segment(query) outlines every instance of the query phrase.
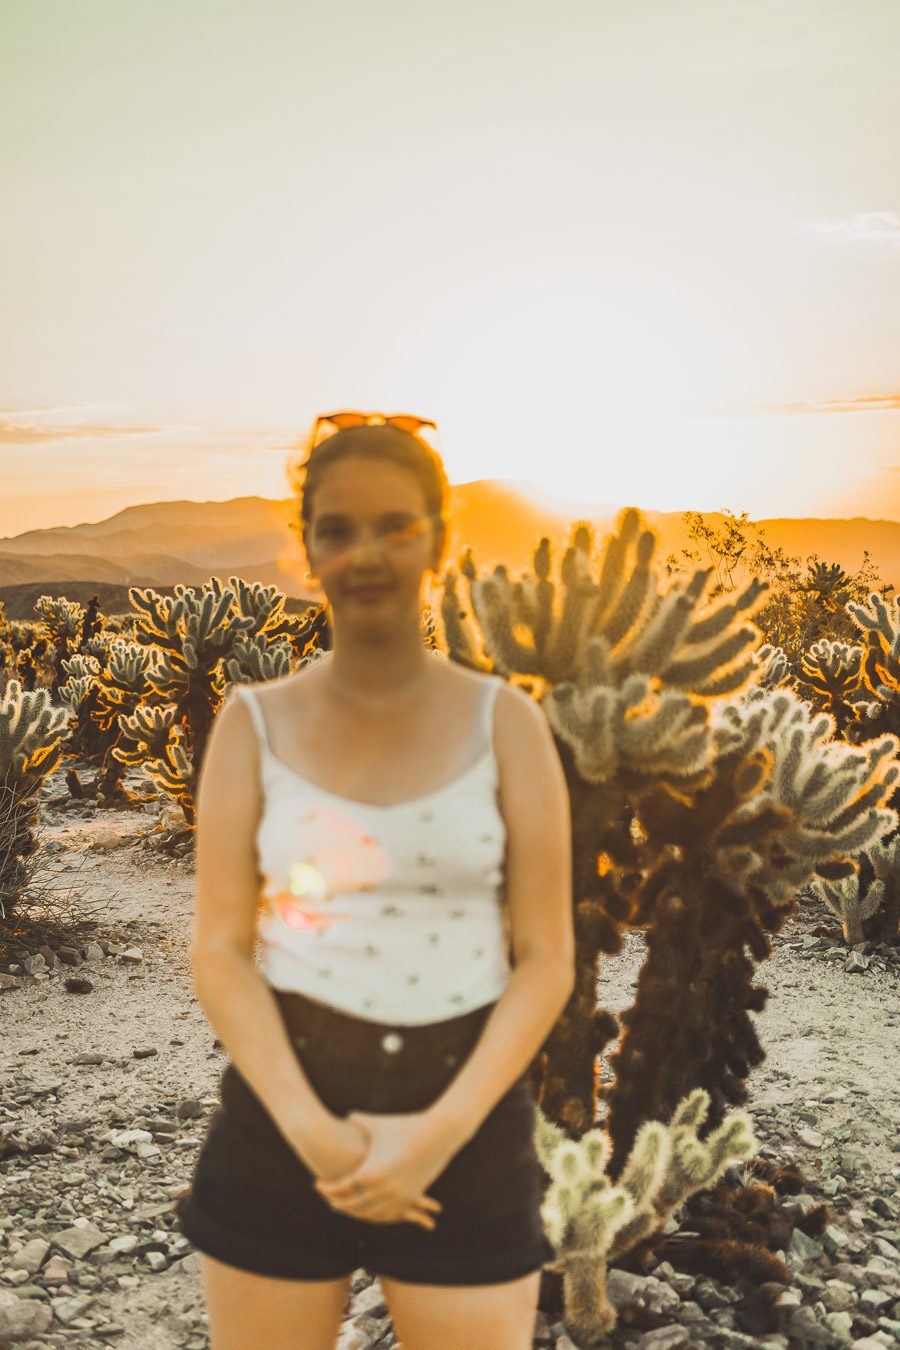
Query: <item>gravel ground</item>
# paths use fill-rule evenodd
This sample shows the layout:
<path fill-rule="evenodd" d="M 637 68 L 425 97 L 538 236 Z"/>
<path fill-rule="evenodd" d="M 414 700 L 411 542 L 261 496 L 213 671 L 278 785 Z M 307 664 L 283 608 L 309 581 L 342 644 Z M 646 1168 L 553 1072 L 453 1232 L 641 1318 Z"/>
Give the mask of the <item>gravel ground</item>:
<path fill-rule="evenodd" d="M 208 1340 L 197 1258 L 175 1225 L 172 1204 L 186 1187 L 226 1060 L 192 990 L 188 956 L 192 905 L 191 856 L 174 859 L 156 847 L 162 835 L 155 808 L 115 811 L 47 803 L 42 812 L 41 841 L 57 887 L 71 888 L 71 912 L 104 905 L 92 948 L 82 937 L 72 963 L 16 972 L 0 992 L 0 1347 L 68 1345 L 80 1350 L 111 1344 L 131 1350 L 205 1350 Z M 617 1332 L 609 1344 L 642 1346 L 858 1344 L 900 1344 L 900 1264 L 897 1194 L 899 1174 L 900 952 L 851 953 L 812 934 L 828 915 L 810 900 L 791 921 L 758 976 L 771 990 L 769 1005 L 756 1021 L 769 1056 L 752 1078 L 750 1107 L 769 1156 L 800 1162 L 821 1193 L 832 1198 L 839 1231 L 825 1247 L 791 1254 L 798 1281 L 785 1295 L 786 1330 L 765 1340 L 740 1334 L 727 1302 L 707 1311 L 694 1282 L 664 1268 L 639 1288 L 623 1275 L 615 1296 L 653 1307 L 653 1286 L 676 1289 L 686 1316 L 674 1315 L 656 1331 Z M 359 1271 L 346 1315 L 340 1350 L 396 1346 L 377 1282 Z M 622 953 L 602 966 L 600 1002 L 616 1011 L 629 1005 L 643 950 L 642 937 L 630 934 Z M 572 1343 L 539 1314 L 534 1344 L 568 1350 Z M 828 1261 L 836 1265 L 853 1296 L 826 1291 Z M 876 1258 L 887 1264 L 862 1286 L 847 1275 Z M 63 982 L 77 974 L 91 981 L 87 993 L 69 992 Z M 803 1318 L 814 1318 L 823 1333 L 805 1336 Z"/>

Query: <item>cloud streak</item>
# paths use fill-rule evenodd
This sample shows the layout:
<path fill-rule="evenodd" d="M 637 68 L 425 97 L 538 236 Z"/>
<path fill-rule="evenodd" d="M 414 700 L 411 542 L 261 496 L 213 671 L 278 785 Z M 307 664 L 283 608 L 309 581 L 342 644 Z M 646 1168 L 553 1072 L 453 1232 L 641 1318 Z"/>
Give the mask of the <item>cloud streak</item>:
<path fill-rule="evenodd" d="M 844 220 L 811 223 L 808 228 L 817 237 L 826 241 L 886 245 L 900 248 L 900 215 L 890 211 L 874 211 L 856 214 Z"/>
<path fill-rule="evenodd" d="M 827 400 L 811 400 L 775 403 L 741 404 L 711 407 L 708 411 L 711 416 L 754 418 L 758 417 L 895 411 L 900 410 L 900 392 L 886 394 Z"/>
<path fill-rule="evenodd" d="M 0 409 L 0 445 L 31 445 L 71 439 L 105 439 L 157 433 L 164 428 L 154 426 L 118 425 L 105 421 L 85 419 L 88 412 L 96 413 L 101 404 L 82 405 L 59 405 L 55 407 L 39 409 Z"/>

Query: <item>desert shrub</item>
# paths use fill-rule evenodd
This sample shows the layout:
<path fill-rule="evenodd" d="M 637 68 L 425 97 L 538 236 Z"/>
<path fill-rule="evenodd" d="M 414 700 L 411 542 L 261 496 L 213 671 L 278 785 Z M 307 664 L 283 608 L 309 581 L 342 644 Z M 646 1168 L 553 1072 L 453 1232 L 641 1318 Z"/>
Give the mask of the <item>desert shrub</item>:
<path fill-rule="evenodd" d="M 670 555 L 666 562 L 667 572 L 681 572 L 702 561 L 705 554 L 714 572 L 709 594 L 711 599 L 741 589 L 751 575 L 766 583 L 768 599 L 753 618 L 767 644 L 783 648 L 791 674 L 798 674 L 804 653 L 823 636 L 839 642 L 851 641 L 857 635 L 847 609 L 850 602 L 862 603 L 878 584 L 877 570 L 867 548 L 856 574 L 849 574 L 837 563 L 825 563 L 810 553 L 804 560 L 768 543 L 765 529 L 749 519 L 746 510 L 738 518 L 727 508 L 720 526 L 699 512 L 683 512 L 683 519 L 695 548 L 682 548 L 679 555 Z M 886 594 L 894 589 L 889 583 L 880 583 L 880 594 Z"/>

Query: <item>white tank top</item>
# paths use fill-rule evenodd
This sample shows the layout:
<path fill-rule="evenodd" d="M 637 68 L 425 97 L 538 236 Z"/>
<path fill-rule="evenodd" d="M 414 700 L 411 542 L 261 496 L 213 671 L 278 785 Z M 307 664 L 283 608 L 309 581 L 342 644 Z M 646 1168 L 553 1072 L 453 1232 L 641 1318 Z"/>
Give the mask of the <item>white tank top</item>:
<path fill-rule="evenodd" d="M 264 807 L 255 838 L 264 903 L 257 933 L 263 946 L 259 970 L 273 987 L 302 994 L 371 1021 L 412 1025 L 448 1019 L 498 999 L 511 972 L 510 928 L 505 899 L 506 826 L 498 805 L 498 769 L 493 747 L 493 708 L 503 677 L 485 674 L 479 716 L 485 746 L 475 763 L 437 791 L 397 804 L 375 805 L 341 797 L 318 787 L 274 756 L 270 748 L 262 708 L 254 690 L 244 684 L 230 687 L 247 701 L 259 739 Z"/>

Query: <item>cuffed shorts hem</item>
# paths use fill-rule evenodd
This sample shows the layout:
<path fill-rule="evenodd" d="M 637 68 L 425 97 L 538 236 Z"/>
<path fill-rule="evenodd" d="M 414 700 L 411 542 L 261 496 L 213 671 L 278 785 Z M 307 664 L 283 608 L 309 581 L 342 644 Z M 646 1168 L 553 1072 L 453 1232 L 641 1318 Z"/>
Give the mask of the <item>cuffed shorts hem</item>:
<path fill-rule="evenodd" d="M 201 1209 L 190 1194 L 181 1198 L 176 1209 L 180 1230 L 196 1250 L 224 1263 L 248 1272 L 278 1278 L 301 1280 L 330 1280 L 347 1277 L 360 1268 L 362 1262 L 316 1260 L 313 1252 L 305 1251 L 301 1260 L 284 1246 L 267 1245 L 258 1239 L 232 1229 Z"/>
<path fill-rule="evenodd" d="M 258 1239 L 230 1228 L 200 1209 L 190 1194 L 178 1201 L 177 1212 L 180 1230 L 195 1249 L 224 1263 L 248 1272 L 276 1278 L 299 1280 L 334 1280 L 348 1277 L 360 1269 L 373 1276 L 383 1276 L 408 1283 L 442 1286 L 486 1285 L 511 1281 L 542 1268 L 555 1258 L 556 1252 L 547 1238 L 539 1244 L 517 1252 L 460 1254 L 454 1257 L 444 1253 L 429 1266 L 428 1260 L 416 1260 L 412 1254 L 392 1259 L 361 1247 L 356 1257 L 322 1261 L 310 1250 L 305 1250 L 301 1259 L 282 1245 L 268 1245 Z"/>

